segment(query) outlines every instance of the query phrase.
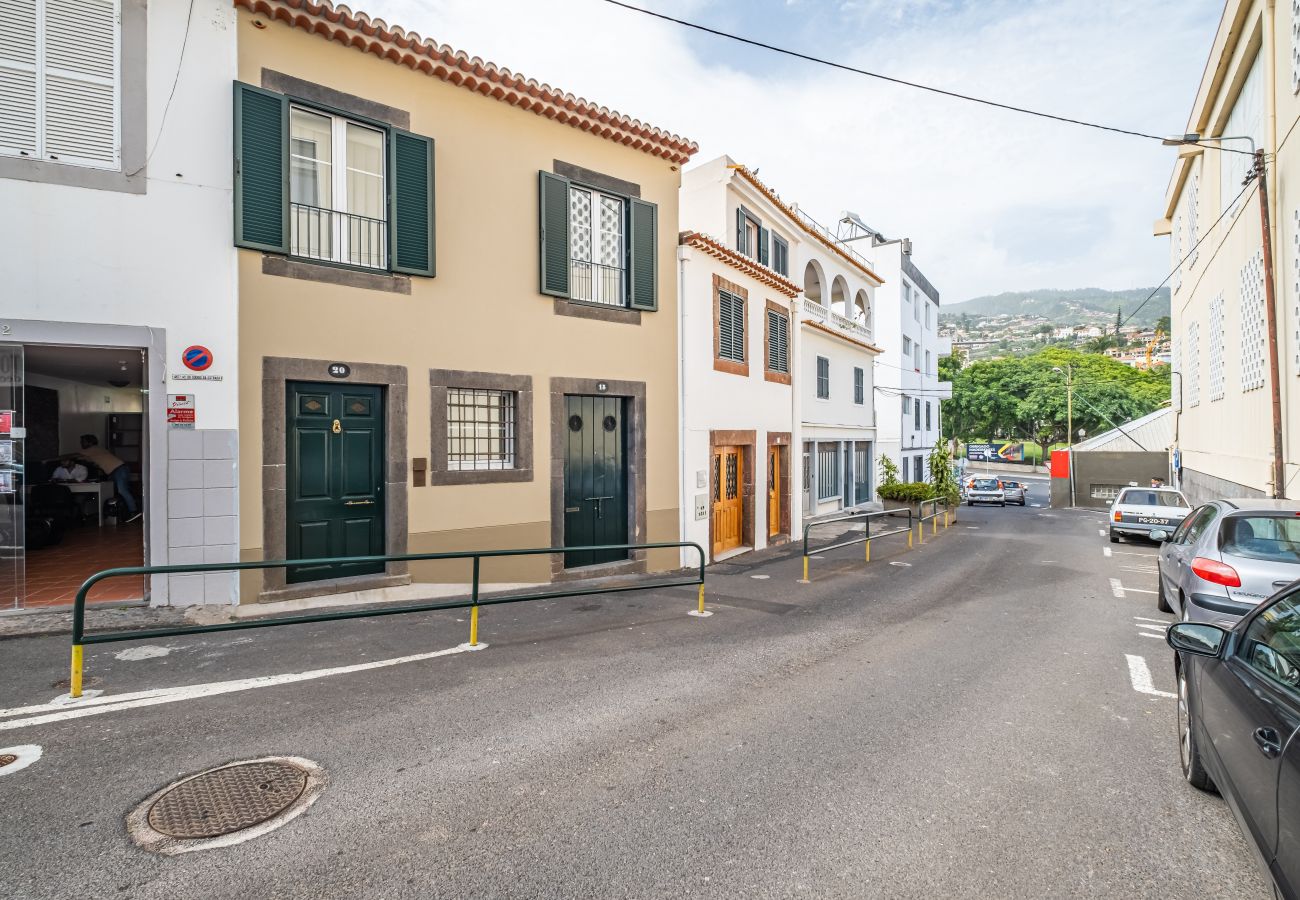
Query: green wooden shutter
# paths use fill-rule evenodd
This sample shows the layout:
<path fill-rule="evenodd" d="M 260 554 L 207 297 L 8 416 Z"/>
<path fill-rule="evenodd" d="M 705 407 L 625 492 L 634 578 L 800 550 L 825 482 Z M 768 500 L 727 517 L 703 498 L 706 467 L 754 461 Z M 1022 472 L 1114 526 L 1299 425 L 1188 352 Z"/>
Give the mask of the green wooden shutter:
<path fill-rule="evenodd" d="M 435 273 L 434 139 L 391 128 L 389 144 L 390 200 L 390 246 L 391 268 L 395 272 L 432 277 Z"/>
<path fill-rule="evenodd" d="M 760 226 L 758 230 L 759 237 L 758 238 L 759 244 L 757 257 L 760 264 L 765 265 L 769 265 L 769 258 L 770 230 Z"/>
<path fill-rule="evenodd" d="M 742 253 L 748 254 L 750 251 L 746 246 L 746 218 L 742 208 L 737 208 L 736 236 L 736 249 Z"/>
<path fill-rule="evenodd" d="M 570 296 L 570 266 L 569 179 L 541 170 L 539 177 L 540 290 L 544 294 L 565 298 Z"/>
<path fill-rule="evenodd" d="M 650 311 L 657 310 L 657 205 L 633 198 L 630 202 L 630 304 L 632 308 Z"/>
<path fill-rule="evenodd" d="M 234 241 L 236 246 L 281 253 L 288 253 L 288 102 L 285 96 L 236 81 L 234 88 L 234 141 L 235 163 L 234 192 Z"/>

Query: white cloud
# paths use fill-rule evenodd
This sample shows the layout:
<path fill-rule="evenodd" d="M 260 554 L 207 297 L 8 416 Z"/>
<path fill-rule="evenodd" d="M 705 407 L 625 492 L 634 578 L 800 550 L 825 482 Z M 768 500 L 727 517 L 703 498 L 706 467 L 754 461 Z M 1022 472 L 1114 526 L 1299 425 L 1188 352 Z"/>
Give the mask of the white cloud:
<path fill-rule="evenodd" d="M 1167 270 L 1167 243 L 1151 238 L 1172 163 L 1172 152 L 1157 143 L 1038 120 L 747 49 L 592 0 L 363 0 L 366 11 L 453 46 L 699 141 L 699 162 L 725 153 L 762 170 L 763 180 L 825 221 L 850 208 L 888 235 L 912 237 L 917 261 L 949 302 L 1003 290 L 1088 286 L 1123 288 L 1157 283 Z M 1032 0 L 988 0 L 970 5 L 947 0 L 901 3 L 860 0 L 829 6 L 788 1 L 719 8 L 699 0 L 644 0 L 648 6 L 854 65 L 1001 101 L 1158 134 L 1182 130 L 1218 18 L 1215 0 L 1136 4 L 1112 0 L 1066 4 Z"/>

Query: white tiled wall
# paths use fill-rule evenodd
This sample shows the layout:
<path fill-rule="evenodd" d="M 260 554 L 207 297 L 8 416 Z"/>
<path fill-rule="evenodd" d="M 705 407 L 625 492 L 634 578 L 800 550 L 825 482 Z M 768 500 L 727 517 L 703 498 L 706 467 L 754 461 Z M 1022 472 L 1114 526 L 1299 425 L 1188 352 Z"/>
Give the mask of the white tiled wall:
<path fill-rule="evenodd" d="M 174 565 L 232 562 L 238 561 L 237 494 L 237 433 L 232 429 L 224 430 L 172 430 L 169 434 L 168 493 L 168 530 L 169 562 Z M 169 596 L 171 605 L 216 604 L 237 604 L 237 573 L 216 573 L 169 576 Z"/>

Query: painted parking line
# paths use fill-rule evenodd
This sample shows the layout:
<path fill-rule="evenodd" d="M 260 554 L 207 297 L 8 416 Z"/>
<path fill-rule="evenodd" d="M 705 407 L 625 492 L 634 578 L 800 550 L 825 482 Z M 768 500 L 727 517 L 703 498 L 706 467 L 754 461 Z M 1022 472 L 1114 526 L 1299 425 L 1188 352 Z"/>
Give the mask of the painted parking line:
<path fill-rule="evenodd" d="M 1109 580 L 1113 595 L 1115 597 L 1119 599 L 1125 599 L 1126 596 L 1125 589 L 1118 578 L 1110 578 Z"/>
<path fill-rule="evenodd" d="M 1126 654 L 1130 679 L 1133 689 L 1137 692 L 1157 697 L 1173 699 L 1177 696 L 1173 693 L 1159 690 L 1155 688 L 1151 673 L 1144 658 L 1136 655 Z"/>
<path fill-rule="evenodd" d="M 292 673 L 137 692 L 118 695 L 103 695 L 81 701 L 66 701 L 0 710 L 0 731 L 27 727 L 112 712 L 294 683 L 388 667 L 462 653 L 487 647 L 484 642 L 474 647 L 464 644 L 442 650 L 351 665 Z"/>
<path fill-rule="evenodd" d="M 1173 624 L 1172 620 L 1166 619 L 1161 619 L 1139 616 L 1133 616 L 1134 620 L 1138 621 L 1158 623 L 1162 625 L 1168 625 Z"/>
<path fill-rule="evenodd" d="M 1108 547 L 1103 547 L 1103 553 L 1104 557 L 1109 558 L 1113 556 L 1113 551 Z"/>
<path fill-rule="evenodd" d="M 1107 533 L 1106 529 L 1099 529 L 1099 535 L 1103 537 L 1107 537 Z"/>

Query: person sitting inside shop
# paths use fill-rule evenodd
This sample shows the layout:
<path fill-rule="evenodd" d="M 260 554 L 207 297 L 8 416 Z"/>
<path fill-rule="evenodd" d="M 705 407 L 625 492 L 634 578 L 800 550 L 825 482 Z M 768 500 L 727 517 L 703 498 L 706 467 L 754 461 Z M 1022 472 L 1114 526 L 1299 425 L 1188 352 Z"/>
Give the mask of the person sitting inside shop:
<path fill-rule="evenodd" d="M 95 465 L 113 482 L 117 495 L 121 497 L 127 508 L 126 524 L 136 521 L 141 517 L 136 500 L 130 489 L 130 469 L 121 459 L 99 446 L 98 438 L 92 434 L 83 434 L 80 439 L 82 450 L 77 456 Z"/>
<path fill-rule="evenodd" d="M 86 481 L 89 476 L 88 468 L 78 461 L 75 456 L 68 456 L 60 459 L 50 478 L 52 482 L 61 483 L 74 482 L 78 483 Z"/>

